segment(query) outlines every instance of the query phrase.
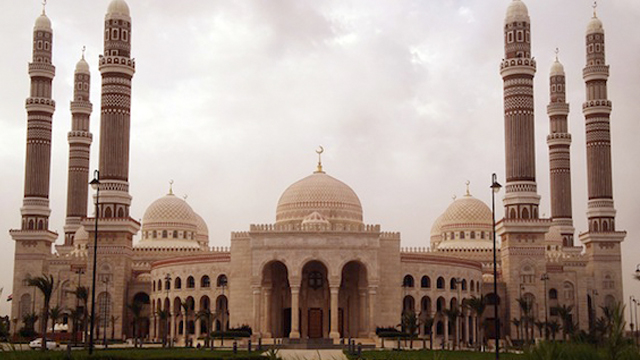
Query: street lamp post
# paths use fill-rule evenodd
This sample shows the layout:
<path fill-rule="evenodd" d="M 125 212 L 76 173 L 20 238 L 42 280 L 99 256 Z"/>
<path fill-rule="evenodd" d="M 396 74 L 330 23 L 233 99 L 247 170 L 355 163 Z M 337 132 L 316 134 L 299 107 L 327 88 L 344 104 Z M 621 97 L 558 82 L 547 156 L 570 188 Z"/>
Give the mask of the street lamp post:
<path fill-rule="evenodd" d="M 90 327 L 89 350 L 90 356 L 93 352 L 94 344 L 94 338 L 93 334 L 94 330 L 95 304 L 96 271 L 97 267 L 96 260 L 97 262 L 97 249 L 98 231 L 99 205 L 99 187 L 100 183 L 99 178 L 99 171 L 95 169 L 93 180 L 89 183 L 96 192 L 95 218 L 94 241 L 93 264 L 92 286 L 91 291 L 91 308 Z"/>
<path fill-rule="evenodd" d="M 541 279 L 544 283 L 544 298 L 545 318 L 545 339 L 548 339 L 548 310 L 547 299 L 548 295 L 547 290 L 547 282 L 549 279 L 549 277 L 547 273 L 543 273 L 545 274 L 542 274 Z"/>
<path fill-rule="evenodd" d="M 108 321 L 107 317 L 107 313 L 108 301 L 107 303 L 108 295 L 108 284 L 109 280 L 106 276 L 104 280 L 105 286 L 105 293 L 104 306 L 105 304 L 104 313 L 104 347 L 106 350 L 107 346 L 107 325 Z"/>
<path fill-rule="evenodd" d="M 494 297 L 495 337 L 495 350 L 496 360 L 499 360 L 499 348 L 500 328 L 498 306 L 497 281 L 497 262 L 496 235 L 495 230 L 496 226 L 495 215 L 495 194 L 499 192 L 501 185 L 497 181 L 497 177 L 494 172 L 492 175 L 492 183 L 490 187 L 493 190 L 491 191 L 492 197 L 492 214 L 493 236 L 493 269 L 494 281 L 493 285 Z"/>
<path fill-rule="evenodd" d="M 635 319 L 636 324 L 636 328 L 634 336 L 636 343 L 636 347 L 638 344 L 638 328 L 637 323 L 638 325 L 638 318 L 637 320 L 638 314 L 638 308 L 640 305 L 640 301 L 636 301 Z"/>
<path fill-rule="evenodd" d="M 636 327 L 635 332 L 632 325 L 632 327 L 631 332 L 632 330 L 632 335 L 634 338 L 635 343 L 636 341 L 636 347 L 637 345 L 637 338 L 635 335 L 637 332 L 637 328 L 638 324 L 637 320 L 637 316 L 638 308 L 637 310 L 638 302 L 632 295 L 633 299 L 632 298 L 633 306 L 630 302 L 630 307 L 634 308 L 635 310 L 635 315 L 633 319 L 631 320 L 633 325 L 633 322 L 635 320 Z"/>
<path fill-rule="evenodd" d="M 167 312 L 166 336 L 167 340 L 165 344 L 168 348 L 170 343 L 169 338 L 170 334 L 171 312 L 170 310 L 171 306 L 171 302 L 169 299 L 170 284 L 172 279 L 169 273 L 167 273 L 165 277 L 165 286 L 167 293 L 167 299 L 169 303 L 168 310 L 167 308 L 168 314 Z"/>

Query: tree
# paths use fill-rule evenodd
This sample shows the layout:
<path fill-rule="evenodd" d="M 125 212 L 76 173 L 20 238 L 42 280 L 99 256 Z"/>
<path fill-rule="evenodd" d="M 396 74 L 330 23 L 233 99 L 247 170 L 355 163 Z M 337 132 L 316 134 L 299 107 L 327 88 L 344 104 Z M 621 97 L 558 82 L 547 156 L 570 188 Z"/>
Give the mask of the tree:
<path fill-rule="evenodd" d="M 535 321 L 534 324 L 536 327 L 538 329 L 540 338 L 544 337 L 543 336 L 543 329 L 545 329 L 546 323 L 542 321 Z"/>
<path fill-rule="evenodd" d="M 419 328 L 419 322 L 418 318 L 416 314 L 413 310 L 405 310 L 402 316 L 402 326 L 409 335 L 410 339 L 410 348 L 412 348 L 414 338 L 416 333 Z"/>
<path fill-rule="evenodd" d="M 119 316 L 111 315 L 110 320 L 112 333 L 111 331 L 111 340 L 113 341 L 115 337 L 115 325 L 117 321 L 119 318 Z"/>
<path fill-rule="evenodd" d="M 76 309 L 83 315 L 79 318 L 81 321 L 80 326 L 84 331 L 85 346 L 88 339 L 88 328 L 87 324 L 88 316 L 88 305 L 89 291 L 87 287 L 78 285 L 75 290 L 71 292 L 76 296 L 77 301 L 82 303 L 83 307 L 82 309 Z"/>
<path fill-rule="evenodd" d="M 183 311 L 184 327 L 185 343 L 185 347 L 188 347 L 189 339 L 189 330 L 188 325 L 190 310 L 190 304 L 186 301 L 180 302 L 180 306 Z"/>
<path fill-rule="evenodd" d="M 425 328 L 429 336 L 430 346 L 431 351 L 433 348 L 433 328 L 434 320 L 436 320 L 429 315 L 427 313 L 422 319 L 421 321 Z"/>
<path fill-rule="evenodd" d="M 481 339 L 480 333 L 481 329 L 478 322 L 482 320 L 483 314 L 486 308 L 486 302 L 484 296 L 476 297 L 475 295 L 466 301 L 466 306 L 476 314 L 476 320 L 475 325 L 476 329 L 476 334 L 478 334 L 478 339 L 475 340 L 479 347 L 481 343 L 480 339 Z"/>
<path fill-rule="evenodd" d="M 548 329 L 551 334 L 553 342 L 554 340 L 555 342 L 557 332 L 560 331 L 561 327 L 561 325 L 556 321 L 558 320 L 555 320 L 551 321 L 546 324 Z"/>
<path fill-rule="evenodd" d="M 208 307 L 197 312 L 196 317 L 196 319 L 198 319 L 205 322 L 207 336 L 205 338 L 205 347 L 210 347 L 210 343 L 212 324 L 212 319 L 214 315 L 214 314 Z"/>
<path fill-rule="evenodd" d="M 42 339 L 41 350 L 46 352 L 46 337 L 47 325 L 49 313 L 49 309 L 51 297 L 56 286 L 56 282 L 54 280 L 53 275 L 44 275 L 27 279 L 28 286 L 32 286 L 38 288 L 42 294 L 44 302 L 43 306 L 41 327 L 42 331 Z"/>
<path fill-rule="evenodd" d="M 133 320 L 132 324 L 133 326 L 134 348 L 138 346 L 138 325 L 140 321 L 143 317 L 142 316 L 143 303 L 134 300 L 132 304 L 127 304 L 127 307 L 132 314 Z"/>
<path fill-rule="evenodd" d="M 31 338 L 36 334 L 35 329 L 35 322 L 37 322 L 38 318 L 39 318 L 37 314 L 33 313 L 28 313 L 23 316 L 22 320 L 24 324 L 23 328 L 20 331 L 20 336 L 26 338 Z"/>
<path fill-rule="evenodd" d="M 170 314 L 169 310 L 164 310 L 160 309 L 156 311 L 159 321 L 162 332 L 163 340 L 163 347 L 167 347 L 167 336 L 168 336 L 167 332 L 168 322 L 170 318 Z"/>
<path fill-rule="evenodd" d="M 55 333 L 55 324 L 57 320 L 61 318 L 64 312 L 64 310 L 58 305 L 56 305 L 49 310 L 49 316 L 51 319 L 52 325 L 51 323 L 52 333 Z"/>
<path fill-rule="evenodd" d="M 76 308 L 70 312 L 70 315 L 72 319 L 73 327 L 73 340 L 75 345 L 77 345 L 78 341 L 77 336 L 78 331 L 81 327 L 81 323 L 85 320 L 83 319 L 84 315 L 84 311 L 80 308 Z"/>
<path fill-rule="evenodd" d="M 456 307 L 448 309 L 444 309 L 443 312 L 448 319 L 451 324 L 452 334 L 454 334 L 453 350 L 457 349 L 456 348 L 457 342 L 457 320 L 460 315 L 461 315 L 460 310 Z"/>
<path fill-rule="evenodd" d="M 520 338 L 520 332 L 521 320 L 517 318 L 513 318 L 511 321 L 514 326 L 516 327 L 517 337 L 519 340 Z"/>
<path fill-rule="evenodd" d="M 532 304 L 529 298 L 521 297 L 516 299 L 519 305 L 522 312 L 522 316 L 521 321 L 524 328 L 523 330 L 525 341 L 529 341 L 529 330 L 531 325 L 533 321 L 533 317 L 531 315 L 532 308 Z M 533 328 L 530 329 L 533 330 Z"/>
<path fill-rule="evenodd" d="M 563 339 L 565 340 L 567 339 L 567 335 L 573 333 L 573 328 L 572 313 L 573 305 L 562 305 L 553 307 L 554 311 L 557 311 L 558 315 L 561 319 L 562 323 Z"/>

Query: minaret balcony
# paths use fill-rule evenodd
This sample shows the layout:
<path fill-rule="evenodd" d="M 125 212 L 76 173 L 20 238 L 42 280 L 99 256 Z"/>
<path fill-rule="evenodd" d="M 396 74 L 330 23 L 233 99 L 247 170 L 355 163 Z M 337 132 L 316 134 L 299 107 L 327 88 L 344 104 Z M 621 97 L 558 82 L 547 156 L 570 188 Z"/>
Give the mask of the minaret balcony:
<path fill-rule="evenodd" d="M 135 73 L 135 60 L 127 57 L 121 56 L 113 56 L 101 56 L 99 62 L 99 69 L 101 73 L 116 72 L 125 73 L 131 76 Z"/>
<path fill-rule="evenodd" d="M 513 58 L 511 59 L 504 59 L 501 63 L 500 72 L 503 77 L 516 74 L 527 74 L 533 76 L 536 71 L 536 61 L 531 58 Z"/>
<path fill-rule="evenodd" d="M 92 104 L 88 101 L 71 101 L 70 104 L 70 111 L 73 113 L 80 113 L 90 115 L 92 112 Z"/>
<path fill-rule="evenodd" d="M 569 104 L 567 103 L 552 103 L 547 106 L 547 112 L 548 116 L 567 115 L 569 114 Z"/>
<path fill-rule="evenodd" d="M 28 69 L 30 77 L 45 77 L 51 79 L 53 79 L 55 75 L 55 66 L 49 63 L 31 62 L 33 63 L 29 63 L 29 69 Z"/>
<path fill-rule="evenodd" d="M 584 115 L 599 114 L 610 114 L 612 110 L 612 102 L 609 100 L 591 100 L 583 103 L 582 107 Z"/>
<path fill-rule="evenodd" d="M 586 66 L 583 70 L 583 79 L 588 82 L 588 81 L 601 80 L 607 80 L 609 76 L 609 65 L 592 65 Z"/>
<path fill-rule="evenodd" d="M 571 134 L 567 133 L 552 133 L 554 134 L 549 134 L 547 137 L 547 144 L 550 146 L 562 145 L 566 145 L 567 147 L 571 145 L 572 140 Z"/>
<path fill-rule="evenodd" d="M 55 102 L 53 99 L 47 98 L 34 97 L 30 97 L 26 99 L 25 106 L 28 112 L 34 111 L 38 111 L 47 112 L 53 114 L 55 107 Z"/>
<path fill-rule="evenodd" d="M 90 145 L 92 142 L 92 135 L 90 132 L 86 131 L 70 131 L 67 136 L 69 144 L 83 144 Z"/>

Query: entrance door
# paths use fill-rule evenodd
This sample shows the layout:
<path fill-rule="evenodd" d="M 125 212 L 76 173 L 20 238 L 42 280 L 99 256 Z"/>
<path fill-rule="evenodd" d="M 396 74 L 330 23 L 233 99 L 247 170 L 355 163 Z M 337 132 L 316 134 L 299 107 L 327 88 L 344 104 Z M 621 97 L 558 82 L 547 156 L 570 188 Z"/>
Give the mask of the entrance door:
<path fill-rule="evenodd" d="M 291 308 L 287 308 L 283 309 L 283 332 L 282 337 L 289 337 L 289 335 L 291 331 Z"/>
<path fill-rule="evenodd" d="M 309 338 L 323 338 L 323 313 L 322 309 L 318 308 L 311 308 L 308 312 L 308 334 Z"/>

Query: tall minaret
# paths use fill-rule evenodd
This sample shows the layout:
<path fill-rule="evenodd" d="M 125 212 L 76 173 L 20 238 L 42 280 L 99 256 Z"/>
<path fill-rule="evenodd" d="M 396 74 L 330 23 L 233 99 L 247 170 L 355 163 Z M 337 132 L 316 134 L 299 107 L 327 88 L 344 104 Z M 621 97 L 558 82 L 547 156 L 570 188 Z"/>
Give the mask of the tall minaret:
<path fill-rule="evenodd" d="M 128 290 L 131 279 L 133 248 L 133 237 L 139 230 L 140 224 L 130 217 L 129 210 L 132 198 L 129 194 L 128 176 L 129 172 L 131 83 L 135 70 L 135 61 L 130 57 L 131 43 L 131 19 L 128 4 L 123 0 L 111 0 L 105 17 L 104 52 L 99 61 L 99 68 L 102 78 L 99 171 L 99 197 L 97 247 L 97 272 L 102 280 L 109 280 L 97 285 L 112 301 L 112 306 L 108 308 L 107 320 L 113 314 L 119 319 L 115 324 L 115 337 L 121 338 L 134 336 L 124 332 L 128 317 L 125 304 L 129 303 Z M 86 218 L 82 223 L 90 238 L 95 236 L 95 218 Z M 93 253 L 93 243 L 89 242 L 88 252 Z M 93 269 L 93 259 L 89 258 L 88 268 Z"/>
<path fill-rule="evenodd" d="M 32 61 L 28 67 L 31 80 L 30 96 L 26 99 L 27 121 L 27 131 L 24 194 L 23 205 L 21 209 L 22 221 L 20 230 L 11 230 L 10 235 L 16 243 L 14 256 L 13 295 L 17 301 L 13 301 L 11 317 L 20 320 L 25 313 L 40 308 L 40 304 L 33 303 L 33 289 L 23 285 L 26 277 L 39 275 L 48 271 L 46 261 L 51 254 L 51 246 L 57 237 L 56 233 L 49 230 L 48 222 L 50 213 L 49 200 L 52 127 L 52 118 L 55 108 L 55 103 L 52 99 L 52 83 L 55 73 L 55 68 L 52 64 L 52 43 L 53 35 L 51 23 L 43 8 L 42 14 L 37 18 L 33 31 L 33 48 Z M 35 301 L 41 303 L 41 297 Z"/>
<path fill-rule="evenodd" d="M 90 125 L 90 117 L 92 110 L 92 104 L 90 100 L 90 75 L 89 66 L 84 57 L 84 48 L 82 56 L 76 66 L 74 76 L 74 95 L 70 105 L 72 116 L 71 130 L 68 134 L 69 148 L 68 182 L 67 193 L 67 206 L 65 228 L 65 246 L 73 246 L 73 237 L 80 225 L 81 219 L 87 216 L 87 208 L 89 173 L 90 149 L 92 141 L 92 135 L 89 131 Z"/>
<path fill-rule="evenodd" d="M 566 101 L 566 89 L 565 74 L 563 66 L 559 61 L 557 57 L 551 67 L 550 76 L 550 102 L 546 109 L 550 122 L 550 132 L 546 139 L 549 148 L 551 204 L 552 225 L 558 227 L 563 240 L 563 246 L 573 246 L 574 230 L 572 216 L 571 172 L 570 163 L 570 155 L 571 135 L 568 129 L 568 123 L 569 105 Z"/>
<path fill-rule="evenodd" d="M 501 64 L 501 74 L 504 84 L 505 145 L 506 157 L 506 194 L 504 199 L 505 217 L 513 219 L 538 219 L 538 208 L 540 197 L 537 193 L 535 161 L 533 81 L 536 70 L 536 62 L 531 56 L 530 20 L 526 6 L 521 0 L 514 0 L 510 5 L 507 11 L 504 27 L 505 57 Z"/>
<path fill-rule="evenodd" d="M 131 90 L 131 82 L 135 69 L 135 61 L 130 57 L 131 43 L 131 19 L 128 6 L 124 0 L 113 0 L 109 5 L 105 20 L 104 45 L 104 54 L 100 57 L 99 68 L 102 78 L 100 144 L 99 164 L 100 180 L 100 217 L 109 218 L 128 218 L 131 199 L 128 180 L 129 172 L 130 126 Z"/>
<path fill-rule="evenodd" d="M 499 281 L 508 284 L 522 284 L 518 286 L 506 286 L 504 294 L 497 294 L 506 298 L 504 309 L 505 313 L 501 316 L 504 327 L 500 334 L 513 336 L 517 333 L 509 320 L 519 316 L 517 299 L 523 294 L 530 293 L 541 300 L 545 296 L 543 288 L 535 276 L 525 282 L 521 274 L 526 271 L 541 274 L 547 271 L 544 264 L 545 248 L 545 236 L 552 222 L 547 219 L 539 219 L 538 209 L 540 197 L 537 193 L 535 160 L 533 79 L 536 71 L 536 63 L 531 54 L 530 20 L 527 7 L 521 0 L 513 0 L 507 10 L 504 26 L 505 55 L 501 64 L 501 73 L 504 83 L 504 89 L 506 177 L 504 204 L 505 211 L 504 218 L 497 223 L 496 233 L 500 236 L 501 242 L 500 247 L 501 265 Z"/>
<path fill-rule="evenodd" d="M 583 106 L 583 113 L 585 117 L 587 162 L 588 198 L 587 216 L 588 220 L 588 231 L 580 234 L 580 239 L 585 245 L 585 252 L 588 260 L 587 267 L 594 280 L 592 284 L 588 284 L 589 288 L 598 291 L 599 295 L 591 300 L 599 302 L 594 304 L 596 309 L 605 302 L 615 301 L 620 302 L 624 301 L 622 293 L 621 243 L 626 236 L 626 231 L 616 231 L 615 222 L 616 211 L 614 207 L 612 184 L 611 144 L 610 127 L 610 115 L 613 103 L 607 98 L 607 84 L 609 69 L 605 59 L 605 35 L 602 22 L 597 18 L 594 6 L 594 14 L 588 25 L 586 33 L 586 65 L 582 72 L 586 87 L 586 100 Z"/>

